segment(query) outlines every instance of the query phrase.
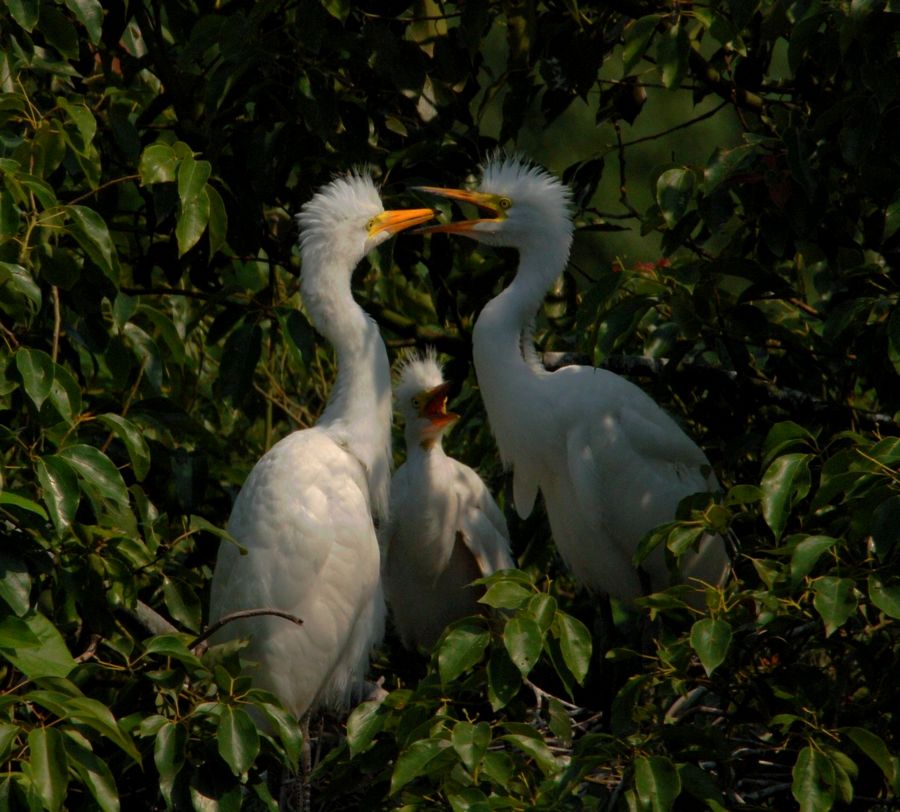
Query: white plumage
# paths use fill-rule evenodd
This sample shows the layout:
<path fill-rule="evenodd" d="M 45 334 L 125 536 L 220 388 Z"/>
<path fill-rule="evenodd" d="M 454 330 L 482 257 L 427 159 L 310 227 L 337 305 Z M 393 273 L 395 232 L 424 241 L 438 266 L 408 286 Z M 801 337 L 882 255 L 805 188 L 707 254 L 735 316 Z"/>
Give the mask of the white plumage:
<path fill-rule="evenodd" d="M 514 469 L 514 502 L 520 517 L 530 515 L 539 488 L 543 493 L 552 533 L 563 558 L 579 581 L 619 598 L 632 599 L 644 591 L 632 560 L 639 540 L 652 528 L 674 519 L 678 501 L 691 494 L 717 488 L 705 454 L 649 396 L 631 382 L 606 370 L 571 365 L 550 373 L 541 366 L 534 349 L 531 324 L 547 290 L 567 264 L 572 238 L 569 189 L 549 173 L 515 158 L 497 158 L 487 163 L 477 192 L 426 187 L 426 191 L 476 204 L 485 216 L 425 229 L 461 234 L 492 245 L 515 247 L 519 253 L 519 267 L 511 284 L 483 308 L 474 327 L 473 348 L 476 373 L 490 423 L 504 462 Z M 681 558 L 682 576 L 717 583 L 728 569 L 728 558 L 720 537 L 703 537 L 698 550 Z M 642 563 L 655 590 L 670 582 L 662 550 L 658 549 Z"/>
<path fill-rule="evenodd" d="M 380 576 L 380 553 L 373 520 L 386 517 L 389 490 L 391 405 L 389 361 L 376 325 L 353 300 L 350 281 L 353 269 L 368 252 L 399 230 L 431 219 L 431 209 L 385 212 L 370 175 L 355 173 L 333 180 L 304 205 L 298 217 L 301 233 L 301 294 L 315 326 L 334 346 L 338 368 L 337 380 L 316 426 L 292 433 L 274 445 L 254 466 L 235 502 L 227 529 L 248 552 L 243 556 L 232 543 L 222 542 L 212 582 L 210 621 L 244 609 L 278 609 L 303 619 L 302 627 L 278 616 L 260 616 L 227 623 L 214 638 L 215 642 L 239 636 L 251 639 L 243 656 L 259 665 L 251 672 L 255 685 L 273 691 L 298 718 L 320 704 L 341 707 L 362 684 L 370 651 L 383 635 L 385 608 Z"/>
<path fill-rule="evenodd" d="M 396 396 L 397 405 L 405 421 L 406 460 L 395 473 L 391 485 L 390 518 L 385 531 L 385 589 L 396 626 L 406 647 L 431 647 L 449 623 L 479 610 L 478 598 L 482 591 L 470 586 L 472 581 L 498 570 L 515 567 L 509 551 L 509 534 L 503 515 L 482 480 L 472 468 L 447 455 L 442 448 L 442 433 L 459 416 L 445 411 L 448 389 L 433 351 L 422 355 L 410 355 L 400 368 Z"/>

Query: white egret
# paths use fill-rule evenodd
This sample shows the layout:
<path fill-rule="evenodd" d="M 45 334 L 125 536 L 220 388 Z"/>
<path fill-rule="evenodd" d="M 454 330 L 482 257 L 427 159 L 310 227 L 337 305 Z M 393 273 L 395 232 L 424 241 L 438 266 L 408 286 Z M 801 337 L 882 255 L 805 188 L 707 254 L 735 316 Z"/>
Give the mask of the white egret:
<path fill-rule="evenodd" d="M 521 518 L 530 515 L 539 488 L 543 494 L 552 533 L 564 561 L 581 582 L 626 600 L 643 594 L 641 578 L 632 561 L 639 541 L 650 529 L 674 519 L 679 501 L 690 494 L 718 488 L 704 453 L 642 389 L 610 371 L 586 366 L 567 366 L 550 373 L 540 363 L 533 345 L 533 319 L 546 292 L 567 264 L 573 233 L 570 190 L 544 170 L 515 158 L 497 157 L 486 164 L 478 191 L 423 187 L 424 191 L 475 204 L 484 216 L 423 229 L 460 234 L 487 244 L 517 248 L 520 262 L 513 281 L 483 308 L 473 330 L 474 363 L 487 414 L 504 463 L 513 468 L 514 504 Z M 728 569 L 728 556 L 719 536 L 704 536 L 697 549 L 680 557 L 682 577 L 718 583 Z M 654 590 L 668 585 L 669 579 L 663 551 L 657 548 L 642 564 Z"/>
<path fill-rule="evenodd" d="M 460 416 L 445 409 L 451 384 L 445 383 L 433 349 L 423 355 L 410 354 L 400 367 L 396 395 L 397 406 L 405 421 L 406 460 L 392 477 L 389 519 L 384 536 L 386 550 L 384 572 L 385 591 L 398 632 L 407 648 L 431 648 L 448 624 L 483 608 L 476 601 L 484 591 L 470 586 L 473 580 L 515 565 L 510 554 L 509 535 L 505 518 L 482 480 L 472 468 L 447 455 L 442 447 L 442 434 Z"/>
<path fill-rule="evenodd" d="M 251 673 L 255 685 L 272 691 L 298 719 L 319 705 L 342 708 L 362 685 L 371 649 L 383 635 L 385 610 L 380 574 L 380 553 L 374 521 L 385 518 L 389 499 L 391 405 L 390 366 L 378 328 L 354 300 L 351 290 L 351 272 L 366 254 L 395 233 L 432 218 L 430 209 L 385 211 L 369 173 L 359 171 L 333 180 L 304 205 L 297 219 L 301 230 L 301 294 L 314 325 L 336 350 L 337 378 L 317 425 L 294 432 L 276 443 L 254 466 L 236 500 L 226 529 L 247 550 L 244 556 L 233 543 L 222 542 L 212 581 L 210 616 L 211 622 L 241 609 L 281 610 L 302 619 L 302 626 L 271 614 L 228 622 L 213 638 L 215 642 L 240 636 L 250 640 L 245 656 L 259 665 Z"/>

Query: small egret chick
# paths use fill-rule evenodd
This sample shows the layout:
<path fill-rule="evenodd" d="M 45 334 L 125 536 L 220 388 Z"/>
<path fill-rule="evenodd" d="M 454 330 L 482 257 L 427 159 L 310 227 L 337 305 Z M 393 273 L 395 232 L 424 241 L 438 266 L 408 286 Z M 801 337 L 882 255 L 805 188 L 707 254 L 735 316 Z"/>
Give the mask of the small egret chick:
<path fill-rule="evenodd" d="M 482 480 L 473 469 L 444 453 L 441 435 L 459 416 L 445 409 L 450 385 L 445 383 L 433 349 L 423 355 L 411 354 L 400 367 L 396 395 L 397 406 L 405 421 L 406 460 L 394 474 L 391 485 L 389 520 L 385 533 L 384 586 L 396 626 L 406 647 L 430 648 L 450 622 L 479 611 L 480 590 L 469 586 L 473 580 L 515 565 L 510 554 L 509 535 L 505 519 Z"/>

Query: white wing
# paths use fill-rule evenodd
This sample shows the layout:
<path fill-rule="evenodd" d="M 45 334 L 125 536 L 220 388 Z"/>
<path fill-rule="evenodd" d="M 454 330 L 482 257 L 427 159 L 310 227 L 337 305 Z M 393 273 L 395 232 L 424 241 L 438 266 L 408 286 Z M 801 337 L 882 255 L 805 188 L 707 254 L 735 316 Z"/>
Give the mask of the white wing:
<path fill-rule="evenodd" d="M 275 692 L 298 717 L 318 699 L 340 703 L 365 671 L 369 648 L 379 639 L 384 612 L 380 590 L 378 546 L 371 517 L 365 476 L 361 464 L 320 430 L 315 428 L 291 434 L 272 448 L 254 467 L 235 503 L 227 529 L 248 552 L 243 557 L 231 543 L 222 543 L 213 579 L 210 612 L 210 621 L 242 609 L 277 609 L 302 618 L 302 627 L 272 615 L 228 623 L 216 636 L 218 640 L 247 635 L 252 641 L 245 655 L 260 666 L 254 677 L 257 684 Z"/>
<path fill-rule="evenodd" d="M 502 513 L 482 480 L 473 469 L 453 459 L 455 466 L 455 479 L 458 498 L 458 509 L 457 524 L 463 540 L 473 555 L 483 578 L 496 570 L 516 567 L 510 553 L 510 543 L 508 527 Z"/>

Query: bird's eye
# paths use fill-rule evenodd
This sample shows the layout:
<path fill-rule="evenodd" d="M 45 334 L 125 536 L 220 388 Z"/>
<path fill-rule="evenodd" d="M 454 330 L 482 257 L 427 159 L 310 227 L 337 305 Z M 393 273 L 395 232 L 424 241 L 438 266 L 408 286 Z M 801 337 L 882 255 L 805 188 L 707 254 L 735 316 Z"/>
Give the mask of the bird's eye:
<path fill-rule="evenodd" d="M 511 199 L 507 197 L 501 197 L 498 201 L 498 205 L 500 209 L 505 210 L 509 209 L 512 205 Z"/>
<path fill-rule="evenodd" d="M 367 231 L 371 231 L 374 227 L 376 223 L 376 218 L 372 217 L 366 224 L 366 229 Z"/>
<path fill-rule="evenodd" d="M 420 408 L 421 404 L 421 399 L 418 397 L 414 397 L 411 402 L 412 402 L 413 407 L 417 409 Z"/>

